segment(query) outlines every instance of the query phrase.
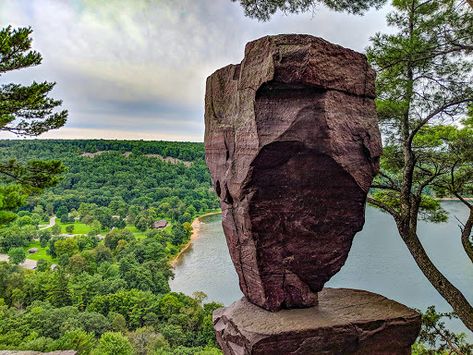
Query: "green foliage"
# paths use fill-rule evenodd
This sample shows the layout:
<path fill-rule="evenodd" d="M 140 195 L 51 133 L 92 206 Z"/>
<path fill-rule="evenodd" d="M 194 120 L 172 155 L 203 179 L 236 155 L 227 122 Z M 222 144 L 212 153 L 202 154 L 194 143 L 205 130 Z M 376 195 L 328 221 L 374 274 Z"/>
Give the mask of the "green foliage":
<path fill-rule="evenodd" d="M 436 312 L 435 307 L 431 305 L 422 316 L 422 329 L 418 340 L 419 342 L 414 347 L 414 352 L 420 355 L 439 354 L 447 354 L 451 353 L 462 354 L 473 354 L 473 344 L 468 344 L 466 335 L 464 333 L 456 334 L 447 329 L 442 319 L 446 319 L 459 318 L 453 313 L 440 313 Z"/>
<path fill-rule="evenodd" d="M 15 248 L 10 249 L 8 253 L 9 259 L 9 260 L 12 264 L 17 265 L 21 263 L 25 260 L 26 256 L 26 254 L 23 248 L 19 247 L 15 247 Z"/>
<path fill-rule="evenodd" d="M 64 178 L 57 186 L 47 190 L 45 194 L 30 200 L 28 210 L 31 211 L 36 208 L 40 211 L 54 210 L 58 218 L 55 226 L 51 230 L 51 234 L 67 233 L 63 220 L 72 221 L 77 216 L 81 221 L 74 223 L 74 233 L 98 235 L 112 228 L 121 229 L 125 227 L 130 230 L 137 236 L 144 238 L 147 231 L 156 220 L 166 219 L 169 225 L 159 238 L 175 245 L 186 243 L 190 235 L 188 223 L 199 214 L 219 208 L 218 201 L 210 186 L 210 177 L 205 165 L 203 144 L 195 143 L 112 141 L 0 141 L 0 158 L 16 154 L 21 161 L 57 158 L 62 159 L 67 168 Z M 170 156 L 191 163 L 190 165 L 168 163 L 153 156 Z M 83 151 L 108 151 L 95 157 L 82 156 Z M 168 250 L 176 252 L 170 245 Z M 133 150 L 131 155 L 123 154 Z"/>
<path fill-rule="evenodd" d="M 57 160 L 32 160 L 22 163 L 14 159 L 9 159 L 11 160 L 1 162 L 0 167 L 0 173 L 6 181 L 12 181 L 21 184 L 25 190 L 34 192 L 40 189 L 51 187 L 57 184 L 60 180 L 59 175 L 65 171 L 63 164 Z"/>
<path fill-rule="evenodd" d="M 13 83 L 0 85 L 0 130 L 23 136 L 36 136 L 49 130 L 61 127 L 65 124 L 67 117 L 67 111 L 55 112 L 55 109 L 63 103 L 48 96 L 55 84 L 47 82 L 39 83 L 34 82 L 28 86 Z M 42 189 L 52 186 L 58 182 L 58 177 L 64 170 L 63 164 L 56 160 L 47 161 L 35 160 L 20 163 L 13 157 L 17 155 L 13 154 L 0 161 L 0 226 L 9 222 L 15 218 L 14 212 L 25 203 L 26 197 L 38 192 Z M 14 29 L 9 26 L 0 30 L 0 76 L 9 71 L 35 66 L 41 63 L 42 57 L 38 52 L 31 50 L 31 28 L 20 28 Z"/>
<path fill-rule="evenodd" d="M 14 212 L 21 206 L 25 204 L 28 195 L 22 189 L 21 185 L 15 184 L 10 184 L 8 185 L 0 185 L 0 226 L 12 221 L 16 218 L 16 214 Z"/>
<path fill-rule="evenodd" d="M 160 331 L 165 337 L 169 342 L 172 347 L 176 347 L 180 344 L 185 343 L 186 339 L 186 335 L 183 330 L 181 326 L 173 324 L 167 324 L 161 327 L 160 326 Z"/>
<path fill-rule="evenodd" d="M 50 266 L 47 260 L 43 259 L 39 259 L 37 262 L 37 265 L 36 270 L 39 272 L 43 272 L 48 270 Z"/>
<path fill-rule="evenodd" d="M 449 351 L 441 352 L 436 352 L 427 348 L 424 344 L 417 342 L 413 344 L 411 350 L 412 351 L 412 355 L 449 355 L 450 353 Z"/>
<path fill-rule="evenodd" d="M 2 59 L 0 62 L 0 73 L 5 73 L 5 72 L 22 68 L 23 68 L 41 64 L 42 57 L 38 52 L 30 50 L 32 41 L 30 36 L 33 31 L 29 28 L 12 29 L 10 25 L 6 28 L 3 28 L 0 32 L 0 55 Z"/>
<path fill-rule="evenodd" d="M 70 257 L 78 252 L 79 250 L 76 239 L 74 238 L 66 238 L 64 239 L 60 239 L 54 242 L 54 247 L 55 253 L 57 257 L 60 257 L 64 255 L 68 257 Z"/>
<path fill-rule="evenodd" d="M 235 2 L 239 1 L 245 12 L 245 15 L 259 20 L 266 21 L 279 10 L 285 13 L 296 13 L 305 12 L 310 10 L 314 10 L 317 4 L 322 4 L 335 11 L 342 11 L 355 14 L 361 14 L 371 7 L 375 7 L 378 8 L 386 2 L 386 0 L 351 0 L 353 1 L 343 0 L 340 1 L 336 0 L 231 0 Z"/>
<path fill-rule="evenodd" d="M 98 347 L 93 351 L 93 354 L 102 355 L 133 355 L 133 348 L 130 343 L 128 339 L 120 333 L 116 332 L 107 332 L 100 338 Z"/>
<path fill-rule="evenodd" d="M 39 235 L 40 246 L 43 248 L 45 248 L 51 238 L 51 231 L 47 230 L 43 230 L 38 233 Z"/>
<path fill-rule="evenodd" d="M 148 326 L 146 327 L 138 328 L 133 332 L 129 333 L 127 337 L 130 341 L 134 350 L 135 354 L 140 355 L 144 355 L 151 354 L 155 351 L 162 349 L 170 349 L 169 344 L 165 337 L 161 334 L 156 332 L 154 328 Z"/>
<path fill-rule="evenodd" d="M 96 340 L 93 334 L 85 331 L 81 329 L 75 329 L 65 333 L 65 334 L 54 343 L 50 345 L 53 348 L 59 350 L 69 350 L 74 349 L 80 354 L 89 354 L 96 345 Z"/>
<path fill-rule="evenodd" d="M 55 108 L 61 105 L 61 101 L 52 99 L 47 96 L 56 84 L 47 82 L 39 83 L 35 82 L 29 86 L 24 86 L 17 84 L 5 84 L 0 89 L 0 130 L 7 131 L 22 135 L 38 135 L 51 129 L 62 127 L 65 123 L 67 116 L 67 111 L 53 112 Z M 0 30 L 0 75 L 6 72 L 38 65 L 41 63 L 42 58 L 39 53 L 31 50 L 32 41 L 31 36 L 32 28 L 20 28 L 14 29 L 9 26 Z"/>
<path fill-rule="evenodd" d="M 31 241 L 31 240 L 37 236 L 37 231 L 35 227 L 31 225 L 26 225 L 21 227 L 16 224 L 14 224 L 6 228 L 0 228 L 0 249 L 4 252 L 8 252 L 11 248 L 16 247 L 26 247 Z"/>
<path fill-rule="evenodd" d="M 154 355 L 221 355 L 223 354 L 221 350 L 217 348 L 208 346 L 209 347 L 189 347 L 179 346 L 171 350 L 161 349 L 157 350 L 152 353 Z"/>
<path fill-rule="evenodd" d="M 56 214 L 57 218 L 61 219 L 68 215 L 69 212 L 67 207 L 63 205 L 60 205 L 56 210 Z"/>
<path fill-rule="evenodd" d="M 172 274 L 168 262 L 168 256 L 162 243 L 152 236 L 141 240 L 131 239 L 120 247 L 120 239 L 114 253 L 102 243 L 96 245 L 87 243 L 80 252 L 78 240 L 91 237 L 78 236 L 50 240 L 61 262 L 52 270 L 47 262 L 38 263 L 38 271 L 30 271 L 5 263 L 0 263 L 0 299 L 4 300 L 6 307 L 0 307 L 0 346 L 24 350 L 26 346 L 43 351 L 64 349 L 65 344 L 76 344 L 74 349 L 88 349 L 92 347 L 94 352 L 104 351 L 105 344 L 94 342 L 98 339 L 109 339 L 103 335 L 110 331 L 126 334 L 136 353 L 163 351 L 172 352 L 174 348 L 185 348 L 186 353 L 195 353 L 209 347 L 213 349 L 215 342 L 211 317 L 213 310 L 221 306 L 214 303 L 203 305 L 205 294 L 197 294 L 192 298 L 181 294 L 169 293 L 168 279 Z"/>
<path fill-rule="evenodd" d="M 457 196 L 470 210 L 470 214 L 460 228 L 460 238 L 465 252 L 473 262 L 473 244 L 471 240 L 471 232 L 473 224 L 473 205 L 465 199 L 473 192 L 473 145 L 471 124 L 471 106 L 473 102 L 473 60 L 473 14 L 471 1 L 451 0 L 428 1 L 416 0 L 393 0 L 393 11 L 387 16 L 388 24 L 396 29 L 391 32 L 374 36 L 367 54 L 370 61 L 377 71 L 377 108 L 383 134 L 384 152 L 381 162 L 381 171 L 374 181 L 372 195 L 367 199 L 370 203 L 393 216 L 400 235 L 421 270 L 433 286 L 452 307 L 466 326 L 473 331 L 473 307 L 460 291 L 431 262 L 418 235 L 418 221 L 423 219 L 433 222 L 444 222 L 447 215 L 435 197 L 442 196 Z"/>
<path fill-rule="evenodd" d="M 30 197 L 16 219 L 0 229 L 0 247 L 6 251 L 16 247 L 24 248 L 39 247 L 39 252 L 28 257 L 41 259 L 35 271 L 28 271 L 6 263 L 0 263 L 0 299 L 4 299 L 5 307 L 0 309 L 0 334 L 0 347 L 46 351 L 69 348 L 77 349 L 82 353 L 106 353 L 115 341 L 131 344 L 133 353 L 177 353 L 207 353 L 216 353 L 211 314 L 215 306 L 202 305 L 203 296 L 193 298 L 180 294 L 169 293 L 168 279 L 173 275 L 168 261 L 189 238 L 191 230 L 189 221 L 210 209 L 218 209 L 218 201 L 210 186 L 210 179 L 204 160 L 203 144 L 163 142 L 74 141 L 0 141 L 0 159 L 15 154 L 20 162 L 54 158 L 62 159 L 67 167 L 63 180 L 40 196 Z M 166 162 L 145 154 L 175 157 L 191 163 L 186 165 Z M 56 225 L 46 230 L 38 230 L 37 225 L 44 223 L 53 212 L 57 216 Z M 164 219 L 170 224 L 165 229 L 148 229 L 155 220 Z M 93 151 L 114 150 L 94 157 L 80 156 L 85 151 Z M 59 236 L 67 231 L 68 226 L 73 226 L 75 235 L 71 237 Z M 63 224 L 63 220 L 78 218 L 74 223 Z M 134 151 L 131 155 L 123 156 L 126 151 Z M 122 335 L 115 338 L 107 332 Z M 140 225 L 141 231 L 133 223 Z"/>
<path fill-rule="evenodd" d="M 388 16 L 388 23 L 400 30 L 392 34 L 377 34 L 372 40 L 372 44 L 368 51 L 368 57 L 378 71 L 377 84 L 378 98 L 376 104 L 384 135 L 385 146 L 381 164 L 382 172 L 375 185 L 385 187 L 376 191 L 376 199 L 399 213 L 400 193 L 405 171 L 405 144 L 410 142 L 415 159 L 411 191 L 413 195 L 418 195 L 421 200 L 420 218 L 436 222 L 445 220 L 444 210 L 428 196 L 437 186 L 436 182 L 448 173 L 456 160 L 452 150 L 453 146 L 458 144 L 461 136 L 466 137 L 469 135 L 457 127 L 445 123 L 448 118 L 457 119 L 466 113 L 468 102 L 473 101 L 473 87 L 469 74 L 472 70 L 471 61 L 460 55 L 465 47 L 471 45 L 473 36 L 473 16 L 467 6 L 451 0 L 429 2 L 416 1 L 394 1 L 395 11 Z M 411 32 L 409 28 L 410 19 L 415 24 Z"/>
<path fill-rule="evenodd" d="M 134 240 L 133 234 L 130 231 L 126 230 L 122 230 L 114 229 L 106 235 L 104 242 L 105 246 L 106 246 L 112 250 L 115 250 L 119 244 L 120 240 L 126 243 Z M 123 247 L 123 242 L 122 245 Z"/>
<path fill-rule="evenodd" d="M 55 224 L 51 229 L 51 234 L 56 236 L 60 234 L 61 232 L 61 226 L 59 224 Z"/>

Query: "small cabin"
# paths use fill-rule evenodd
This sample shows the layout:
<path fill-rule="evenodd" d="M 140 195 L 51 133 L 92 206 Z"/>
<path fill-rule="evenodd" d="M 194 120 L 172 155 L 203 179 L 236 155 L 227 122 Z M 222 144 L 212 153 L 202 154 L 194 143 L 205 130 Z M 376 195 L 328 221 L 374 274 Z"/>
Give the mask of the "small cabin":
<path fill-rule="evenodd" d="M 155 229 L 160 229 L 165 228 L 168 224 L 169 223 L 165 220 L 160 220 L 155 222 L 154 222 L 152 226 Z"/>

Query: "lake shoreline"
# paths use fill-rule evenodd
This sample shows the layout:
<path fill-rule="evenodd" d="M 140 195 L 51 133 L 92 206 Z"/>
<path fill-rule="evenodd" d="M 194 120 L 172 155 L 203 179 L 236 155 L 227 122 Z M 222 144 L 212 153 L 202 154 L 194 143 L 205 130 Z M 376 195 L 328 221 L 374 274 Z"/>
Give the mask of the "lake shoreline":
<path fill-rule="evenodd" d="M 194 219 L 191 225 L 192 227 L 192 232 L 191 236 L 189 240 L 183 247 L 175 257 L 171 260 L 170 264 L 172 268 L 175 268 L 177 264 L 180 260 L 183 255 L 187 252 L 192 244 L 193 241 L 199 236 L 200 226 L 202 219 L 211 216 L 221 214 L 221 211 L 216 211 L 214 212 L 209 212 L 199 216 Z"/>
<path fill-rule="evenodd" d="M 183 256 L 189 249 L 193 242 L 199 235 L 201 219 L 210 216 L 221 214 L 221 211 L 215 211 L 213 212 L 209 212 L 199 216 L 194 219 L 191 225 L 192 227 L 192 232 L 191 236 L 189 240 L 183 247 L 176 256 L 171 259 L 170 264 L 173 269 L 174 269 Z M 438 200 L 446 202 L 454 201 L 455 202 L 461 202 L 461 200 L 455 197 L 444 197 L 442 198 L 437 198 Z M 473 201 L 473 198 L 467 197 L 469 198 L 464 198 L 464 200 Z"/>
<path fill-rule="evenodd" d="M 344 266 L 325 286 L 339 288 L 349 288 L 365 290 L 379 294 L 413 308 L 425 310 L 433 304 L 439 312 L 451 312 L 451 307 L 430 284 L 420 270 L 399 236 L 396 225 L 391 216 L 373 207 L 366 207 L 366 221 L 363 229 L 354 239 L 350 253 Z M 171 291 L 190 295 L 197 291 L 201 291 L 208 295 L 208 300 L 218 302 L 227 306 L 242 297 L 237 274 L 229 254 L 219 215 L 205 219 L 201 225 L 197 237 L 193 241 L 192 247 L 181 257 L 174 270 L 175 276 L 170 282 Z M 419 222 L 419 236 L 427 252 L 436 266 L 452 279 L 468 300 L 473 300 L 471 285 L 473 281 L 473 272 L 470 261 L 464 252 L 460 239 L 455 237 L 458 229 L 457 216 L 461 221 L 468 216 L 469 210 L 462 202 L 454 201 L 442 201 L 442 206 L 449 214 L 449 219 L 440 225 L 423 221 Z M 459 321 L 449 320 L 446 325 L 453 331 L 466 333 L 471 340 L 473 335 Z M 454 238 L 446 238 L 448 234 Z"/>

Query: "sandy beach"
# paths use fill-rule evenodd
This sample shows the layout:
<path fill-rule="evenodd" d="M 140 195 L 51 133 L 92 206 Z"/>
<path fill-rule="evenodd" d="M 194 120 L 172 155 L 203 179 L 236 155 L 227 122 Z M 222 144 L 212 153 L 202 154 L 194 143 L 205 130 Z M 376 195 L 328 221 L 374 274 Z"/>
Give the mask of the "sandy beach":
<path fill-rule="evenodd" d="M 192 233 L 189 241 L 188 242 L 174 258 L 173 258 L 171 262 L 171 266 L 174 268 L 177 264 L 181 258 L 183 254 L 187 252 L 192 244 L 193 240 L 195 240 L 199 235 L 200 227 L 202 222 L 201 219 L 209 216 L 216 215 L 222 213 L 219 211 L 217 212 L 210 212 L 200 216 L 194 219 L 191 225 L 192 227 Z"/>

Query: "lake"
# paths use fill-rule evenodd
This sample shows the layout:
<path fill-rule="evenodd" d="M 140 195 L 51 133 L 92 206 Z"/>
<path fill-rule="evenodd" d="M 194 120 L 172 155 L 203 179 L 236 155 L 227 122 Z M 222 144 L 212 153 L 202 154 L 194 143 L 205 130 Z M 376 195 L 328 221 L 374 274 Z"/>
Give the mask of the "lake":
<path fill-rule="evenodd" d="M 424 310 L 431 305 L 436 305 L 438 311 L 451 311 L 450 307 L 424 277 L 397 233 L 392 217 L 368 206 L 366 213 L 366 222 L 363 230 L 356 235 L 346 265 L 325 286 L 363 289 L 378 293 L 417 309 Z M 175 277 L 170 283 L 171 289 L 191 295 L 194 291 L 204 291 L 208 296 L 208 300 L 220 302 L 227 305 L 240 298 L 242 294 L 239 288 L 237 276 L 228 252 L 222 228 L 220 214 L 204 218 L 200 226 L 198 238 L 194 240 L 192 245 L 176 264 Z M 450 214 L 448 222 L 439 224 L 421 222 L 419 226 L 419 235 L 427 252 L 437 266 L 453 284 L 461 290 L 469 301 L 473 303 L 473 266 L 462 248 L 457 218 L 464 220 L 467 215 L 467 209 L 459 202 L 452 201 L 442 204 Z M 454 330 L 467 331 L 460 322 L 454 321 L 447 324 Z M 468 338 L 473 339 L 471 331 Z"/>

